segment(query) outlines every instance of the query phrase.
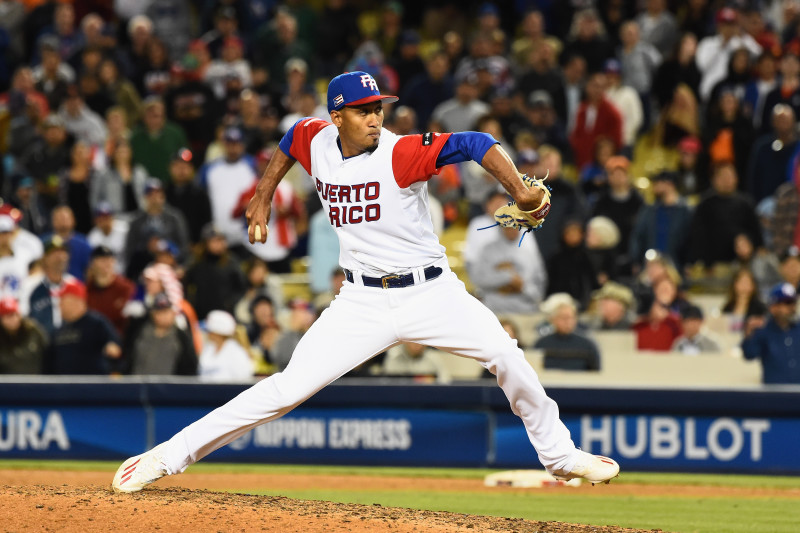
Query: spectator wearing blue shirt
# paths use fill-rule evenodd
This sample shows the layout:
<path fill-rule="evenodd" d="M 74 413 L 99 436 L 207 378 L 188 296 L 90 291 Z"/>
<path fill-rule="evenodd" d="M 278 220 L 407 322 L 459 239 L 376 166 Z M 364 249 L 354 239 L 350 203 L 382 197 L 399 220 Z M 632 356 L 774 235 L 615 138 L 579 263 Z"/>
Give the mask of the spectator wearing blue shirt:
<path fill-rule="evenodd" d="M 77 58 L 85 45 L 85 37 L 76 27 L 76 21 L 75 10 L 72 4 L 68 3 L 59 3 L 55 9 L 52 21 L 52 25 L 44 29 L 40 38 L 51 36 L 56 40 L 58 51 L 63 61 L 71 63 L 77 63 Z M 33 60 L 40 59 L 36 56 Z"/>
<path fill-rule="evenodd" d="M 769 298 L 769 316 L 765 322 L 758 317 L 751 317 L 746 326 L 746 336 L 741 346 L 746 359 L 760 359 L 763 367 L 763 384 L 800 384 L 800 324 L 795 319 L 797 296 L 795 288 L 790 283 L 780 283 L 771 290 Z"/>
<path fill-rule="evenodd" d="M 122 354 L 118 337 L 111 323 L 104 317 L 98 313 L 88 310 L 86 286 L 79 281 L 73 280 L 64 284 L 60 292 L 60 308 L 63 322 L 54 335 L 51 346 L 51 352 L 45 366 L 48 373 L 63 375 L 107 375 L 119 367 L 118 361 Z"/>
<path fill-rule="evenodd" d="M 54 236 L 60 237 L 67 245 L 69 252 L 69 260 L 68 273 L 81 281 L 85 280 L 87 270 L 89 263 L 91 251 L 91 247 L 85 235 L 74 231 L 76 222 L 73 211 L 68 205 L 63 205 L 55 207 L 51 214 L 51 222 L 53 230 L 53 235 L 46 237 L 44 240 Z"/>
<path fill-rule="evenodd" d="M 765 198 L 774 195 L 779 186 L 791 180 L 790 168 L 799 144 L 796 129 L 796 117 L 793 108 L 786 104 L 780 103 L 773 108 L 771 118 L 771 129 L 754 142 L 749 160 L 747 175 L 745 181 L 745 189 L 752 197 L 756 204 Z"/>
<path fill-rule="evenodd" d="M 686 202 L 678 192 L 677 183 L 678 178 L 677 173 L 664 171 L 657 174 L 651 178 L 655 202 L 652 204 L 643 206 L 639 211 L 633 228 L 629 245 L 629 256 L 634 263 L 641 264 L 647 250 L 653 249 L 668 257 L 672 262 L 679 265 L 683 263 L 685 253 L 684 249 L 688 236 L 689 225 L 691 218 L 691 211 Z"/>
<path fill-rule="evenodd" d="M 28 316 L 41 326 L 50 338 L 62 324 L 58 295 L 65 283 L 75 279 L 74 277 L 67 273 L 69 262 L 69 249 L 67 244 L 59 235 L 54 235 L 44 240 L 44 255 L 42 261 L 43 276 L 41 281 L 32 288 L 29 296 L 22 297 L 21 308 L 22 314 Z"/>

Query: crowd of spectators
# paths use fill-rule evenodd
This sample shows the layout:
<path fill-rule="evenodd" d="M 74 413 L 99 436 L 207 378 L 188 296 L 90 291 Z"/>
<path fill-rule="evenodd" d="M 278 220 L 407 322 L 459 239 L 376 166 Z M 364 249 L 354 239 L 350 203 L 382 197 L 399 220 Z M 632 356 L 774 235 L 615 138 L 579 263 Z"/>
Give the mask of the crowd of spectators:
<path fill-rule="evenodd" d="M 752 337 L 759 328 L 779 333 L 794 327 L 777 306 L 795 298 L 771 288 L 779 283 L 800 287 L 800 164 L 797 119 L 800 108 L 800 2 L 771 0 L 444 2 L 256 0 L 183 0 L 101 1 L 0 0 L 0 302 L 0 373 L 112 373 L 197 375 L 229 380 L 282 369 L 300 337 L 341 286 L 337 243 L 308 174 L 297 164 L 276 191 L 267 245 L 247 243 L 243 210 L 283 134 L 302 116 L 328 117 L 323 94 L 329 78 L 348 69 L 370 71 L 384 92 L 401 96 L 398 105 L 385 105 L 385 126 L 398 134 L 472 130 L 491 133 L 513 157 L 520 171 L 547 177 L 554 203 L 543 228 L 528 237 L 491 226 L 493 210 L 507 200 L 495 181 L 474 161 L 447 167 L 429 182 L 434 223 L 440 232 L 467 225 L 463 264 L 476 293 L 497 315 L 547 313 L 537 347 L 589 353 L 552 364 L 556 367 L 598 369 L 602 359 L 585 332 L 605 329 L 634 331 L 638 348 L 694 354 L 718 351 L 702 329 L 703 313 L 686 289 L 730 287 L 724 307 L 730 330 Z M 273 274 L 286 274 L 302 258 L 308 258 L 311 299 L 285 301 Z M 433 367 L 421 348 L 408 344 L 362 374 Z"/>

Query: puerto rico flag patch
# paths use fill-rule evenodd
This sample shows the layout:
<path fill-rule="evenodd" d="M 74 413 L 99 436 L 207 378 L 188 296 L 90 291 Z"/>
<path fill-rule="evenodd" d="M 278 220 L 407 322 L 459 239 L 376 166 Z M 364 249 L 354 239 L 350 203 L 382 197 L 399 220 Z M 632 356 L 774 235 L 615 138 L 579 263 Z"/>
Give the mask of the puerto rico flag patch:
<path fill-rule="evenodd" d="M 343 104 L 344 101 L 343 94 L 338 94 L 333 100 L 334 106 L 338 106 L 337 107 L 342 104 Z"/>

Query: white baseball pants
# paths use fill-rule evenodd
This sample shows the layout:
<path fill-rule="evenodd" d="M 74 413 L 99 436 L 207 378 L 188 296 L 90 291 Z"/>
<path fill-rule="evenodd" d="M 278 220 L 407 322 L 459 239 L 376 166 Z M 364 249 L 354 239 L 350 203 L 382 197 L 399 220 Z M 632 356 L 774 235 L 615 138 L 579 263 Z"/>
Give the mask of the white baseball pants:
<path fill-rule="evenodd" d="M 388 289 L 365 287 L 357 274 L 355 283 L 345 283 L 340 293 L 299 342 L 286 369 L 259 382 L 230 401 L 182 430 L 169 440 L 165 452 L 169 473 L 178 473 L 215 450 L 233 441 L 255 427 L 285 415 L 315 393 L 360 364 L 401 341 L 416 342 L 476 360 L 496 376 L 499 385 L 509 400 L 512 411 L 521 418 L 540 461 L 550 472 L 567 473 L 575 464 L 575 448 L 567 428 L 560 420 L 557 404 L 547 396 L 534 370 L 524 358 L 522 351 L 503 329 L 492 312 L 466 291 L 462 282 L 444 264 L 444 272 L 437 278 L 410 287 Z"/>

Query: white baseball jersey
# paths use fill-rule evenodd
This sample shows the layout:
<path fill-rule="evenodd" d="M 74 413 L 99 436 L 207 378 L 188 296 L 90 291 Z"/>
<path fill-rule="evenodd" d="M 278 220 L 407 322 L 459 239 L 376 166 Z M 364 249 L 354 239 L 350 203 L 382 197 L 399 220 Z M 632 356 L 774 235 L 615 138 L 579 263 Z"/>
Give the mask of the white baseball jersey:
<path fill-rule="evenodd" d="M 15 254 L 13 255 L 0 257 L 0 298 L 9 297 L 19 300 L 21 293 L 22 284 L 28 275 L 28 269 L 27 258 Z"/>
<path fill-rule="evenodd" d="M 205 171 L 206 185 L 211 205 L 213 221 L 224 234 L 231 245 L 240 244 L 243 239 L 242 222 L 240 217 L 233 217 L 232 213 L 241 195 L 251 187 L 257 181 L 257 177 L 251 164 L 244 157 L 232 163 L 222 158 L 209 163 Z"/>
<path fill-rule="evenodd" d="M 417 342 L 472 359 L 496 375 L 514 413 L 520 416 L 541 463 L 551 472 L 570 472 L 579 457 L 567 428 L 559 419 L 557 404 L 548 397 L 516 342 L 505 332 L 492 312 L 466 291 L 464 285 L 448 267 L 445 252 L 434 233 L 428 209 L 426 180 L 438 171 L 435 162 L 450 134 L 397 136 L 383 129 L 376 151 L 344 159 L 338 145 L 336 126 L 312 117 L 298 122 L 281 144 L 311 175 L 328 219 L 340 239 L 340 265 L 355 272 L 350 281 L 344 283 L 338 295 L 299 341 L 285 370 L 268 377 L 175 435 L 162 449 L 163 461 L 168 473 L 176 473 L 258 425 L 279 418 L 326 385 L 385 350 L 403 341 Z M 415 271 L 413 284 L 390 289 L 363 284 L 364 275 L 371 277 Z M 419 269 L 433 265 L 439 272 L 431 277 L 418 275 Z"/>
<path fill-rule="evenodd" d="M 344 159 L 338 144 L 338 130 L 333 124 L 316 118 L 307 118 L 298 122 L 294 128 L 290 153 L 310 174 L 329 220 L 340 240 L 340 265 L 344 268 L 374 276 L 407 271 L 412 268 L 429 265 L 445 257 L 445 251 L 434 232 L 429 212 L 426 180 L 439 171 L 436 167 L 436 159 L 450 134 L 434 134 L 399 136 L 383 128 L 377 150 Z"/>

